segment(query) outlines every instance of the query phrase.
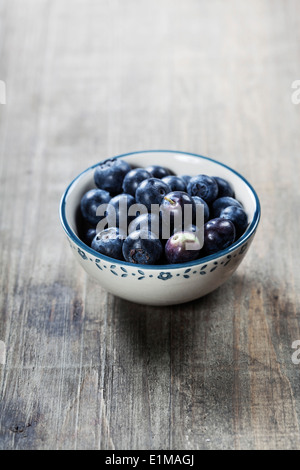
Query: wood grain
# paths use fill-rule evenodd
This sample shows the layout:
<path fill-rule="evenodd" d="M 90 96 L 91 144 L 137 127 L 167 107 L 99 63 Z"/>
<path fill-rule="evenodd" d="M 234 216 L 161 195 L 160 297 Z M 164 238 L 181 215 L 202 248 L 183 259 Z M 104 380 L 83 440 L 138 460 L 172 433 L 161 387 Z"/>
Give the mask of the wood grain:
<path fill-rule="evenodd" d="M 292 342 L 300 338 L 300 259 L 299 242 L 300 106 L 291 103 L 292 82 L 300 78 L 300 5 L 296 0 L 261 0 L 245 1 L 165 0 L 150 2 L 146 0 L 0 0 L 0 77 L 7 85 L 7 105 L 0 105 L 0 225 L 1 235 L 0 340 L 6 342 L 7 363 L 0 366 L 0 448 L 7 449 L 300 449 L 300 393 L 299 366 L 292 363 Z M 129 151 L 153 148 L 179 149 L 211 156 L 235 168 L 252 182 L 262 202 L 262 219 L 255 241 L 237 273 L 217 291 L 197 301 L 184 305 L 165 308 L 143 307 L 113 297 L 88 278 L 72 256 L 58 221 L 58 203 L 65 187 L 81 170 L 105 157 Z"/>

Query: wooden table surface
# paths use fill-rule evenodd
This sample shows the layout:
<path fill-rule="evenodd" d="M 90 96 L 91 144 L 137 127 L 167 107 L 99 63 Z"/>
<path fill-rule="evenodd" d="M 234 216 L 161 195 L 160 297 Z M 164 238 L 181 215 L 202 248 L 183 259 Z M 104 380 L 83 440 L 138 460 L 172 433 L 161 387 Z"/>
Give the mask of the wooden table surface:
<path fill-rule="evenodd" d="M 300 262 L 299 249 L 300 103 L 292 84 L 300 78 L 300 5 L 298 0 L 156 0 L 0 0 L 0 79 L 6 84 L 6 104 L 0 104 L 0 218 L 1 240 L 0 341 L 6 344 L 6 363 L 0 366 L 0 447 L 4 449 L 300 449 L 300 364 L 296 365 L 297 351 L 291 345 L 300 338 Z M 165 308 L 143 307 L 111 296 L 86 275 L 71 253 L 58 219 L 58 204 L 65 187 L 80 171 L 106 157 L 137 150 L 158 148 L 188 151 L 208 155 L 235 168 L 253 184 L 262 202 L 262 218 L 255 240 L 237 273 L 217 291 L 193 303 Z"/>

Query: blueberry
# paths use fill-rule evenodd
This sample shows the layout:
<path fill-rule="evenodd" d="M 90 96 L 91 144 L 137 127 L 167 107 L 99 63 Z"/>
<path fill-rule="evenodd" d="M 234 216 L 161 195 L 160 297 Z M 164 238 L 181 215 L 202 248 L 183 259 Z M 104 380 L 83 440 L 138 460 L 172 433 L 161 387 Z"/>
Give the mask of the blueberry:
<path fill-rule="evenodd" d="M 186 191 L 186 184 L 182 178 L 177 176 L 170 175 L 163 178 L 162 177 L 162 181 L 163 181 L 170 187 L 171 191 Z"/>
<path fill-rule="evenodd" d="M 174 191 L 167 194 L 164 198 L 161 204 L 160 208 L 160 212 L 163 224 L 163 227 L 168 228 L 167 232 L 163 233 L 163 238 L 168 238 L 175 228 L 182 230 L 184 229 L 184 225 L 188 225 L 192 224 L 195 218 L 196 214 L 196 207 L 195 203 L 191 197 L 187 193 L 180 191 Z"/>
<path fill-rule="evenodd" d="M 204 251 L 207 255 L 215 253 L 228 247 L 234 242 L 236 234 L 235 226 L 231 221 L 221 218 L 215 218 L 207 222 L 204 227 Z"/>
<path fill-rule="evenodd" d="M 92 225 L 96 225 L 99 221 L 103 219 L 104 215 L 104 211 L 102 216 L 97 216 L 96 213 L 99 206 L 106 204 L 110 201 L 111 197 L 107 191 L 99 189 L 92 189 L 85 193 L 81 200 L 81 204 L 80 205 L 83 218 Z"/>
<path fill-rule="evenodd" d="M 135 193 L 138 186 L 142 181 L 148 179 L 152 177 L 150 173 L 143 168 L 137 168 L 128 172 L 125 177 L 123 181 L 122 188 L 124 192 L 133 195 L 131 196 L 135 196 Z"/>
<path fill-rule="evenodd" d="M 235 199 L 231 197 L 222 197 L 215 200 L 212 205 L 212 212 L 213 218 L 218 218 L 223 209 L 224 209 L 229 206 L 235 206 L 242 207 L 241 203 L 240 203 Z"/>
<path fill-rule="evenodd" d="M 110 227 L 96 234 L 91 244 L 92 249 L 102 254 L 115 259 L 123 260 L 122 248 L 124 240 L 123 236 L 120 233 L 118 228 L 114 227 Z"/>
<path fill-rule="evenodd" d="M 119 194 L 122 190 L 122 184 L 125 176 L 131 169 L 130 165 L 125 161 L 119 158 L 117 159 L 109 159 L 99 164 L 96 168 L 94 174 L 94 178 L 96 186 L 109 192 L 113 195 Z"/>
<path fill-rule="evenodd" d="M 243 234 L 247 227 L 248 223 L 248 218 L 246 213 L 243 208 L 236 206 L 229 206 L 222 210 L 220 214 L 220 218 L 226 219 L 231 221 L 235 225 L 236 233 L 236 237 L 238 238 Z"/>
<path fill-rule="evenodd" d="M 128 231 L 129 234 L 137 230 L 144 230 L 151 231 L 158 238 L 162 238 L 161 220 L 158 214 L 152 214 L 146 213 L 148 214 L 142 214 L 136 218 L 129 224 Z"/>
<path fill-rule="evenodd" d="M 218 198 L 224 197 L 226 196 L 230 197 L 234 197 L 234 193 L 233 189 L 229 183 L 224 179 L 223 178 L 214 176 L 213 178 L 214 178 L 217 183 L 218 187 Z"/>
<path fill-rule="evenodd" d="M 179 177 L 182 179 L 183 179 L 186 185 L 186 187 L 191 179 L 191 176 L 189 175 L 183 175 Z"/>
<path fill-rule="evenodd" d="M 136 215 L 130 216 L 128 214 L 129 208 L 136 202 L 133 196 L 123 193 L 112 198 L 109 203 L 107 207 L 107 219 L 108 225 L 112 227 L 116 227 L 120 228 L 122 232 L 127 233 L 128 224 L 136 217 Z"/>
<path fill-rule="evenodd" d="M 190 182 L 188 183 L 187 192 L 192 196 L 196 196 L 200 197 L 208 203 L 212 202 L 217 198 L 218 194 L 218 187 L 217 183 L 214 178 L 210 177 L 206 175 L 199 175 L 191 178 Z"/>
<path fill-rule="evenodd" d="M 170 170 L 167 169 L 167 168 L 157 165 L 152 165 L 145 168 L 145 170 L 149 172 L 152 176 L 154 178 L 162 179 L 162 178 L 171 174 Z"/>
<path fill-rule="evenodd" d="M 131 263 L 138 264 L 151 265 L 156 264 L 160 259 L 162 255 L 163 250 L 162 245 L 159 239 L 151 232 L 144 230 L 138 230 L 129 234 L 125 240 L 123 244 L 123 255 L 126 261 Z"/>
<path fill-rule="evenodd" d="M 142 204 L 151 212 L 151 205 L 156 204 L 160 205 L 165 195 L 169 193 L 170 189 L 168 185 L 161 180 L 157 178 L 151 178 L 141 182 L 138 187 L 136 191 L 135 197 L 138 204 Z"/>
<path fill-rule="evenodd" d="M 189 224 L 184 227 L 184 232 L 191 232 L 193 233 L 197 236 L 199 240 L 203 239 L 203 233 L 201 237 L 201 229 L 203 232 L 203 227 L 197 227 L 197 226 L 193 224 Z M 172 236 L 173 235 L 182 231 L 180 228 L 176 228 L 175 226 Z"/>
<path fill-rule="evenodd" d="M 203 205 L 204 207 L 204 222 L 206 223 L 209 219 L 209 217 L 210 213 L 208 204 L 201 198 L 198 196 L 193 196 L 192 198 L 194 201 L 196 205 L 196 209 L 197 207 L 197 205 Z"/>
<path fill-rule="evenodd" d="M 192 232 L 186 231 L 178 232 L 171 236 L 168 240 L 165 247 L 165 254 L 168 262 L 172 264 L 189 262 L 198 258 L 200 253 L 201 247 L 199 240 L 196 234 Z"/>

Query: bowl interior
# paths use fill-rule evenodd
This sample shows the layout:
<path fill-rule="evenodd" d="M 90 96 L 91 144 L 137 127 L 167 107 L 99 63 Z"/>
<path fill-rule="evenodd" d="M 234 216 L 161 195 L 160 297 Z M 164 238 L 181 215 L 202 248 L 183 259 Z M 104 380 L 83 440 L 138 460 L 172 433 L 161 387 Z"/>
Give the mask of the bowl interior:
<path fill-rule="evenodd" d="M 224 165 L 218 162 L 202 156 L 170 151 L 147 151 L 145 152 L 138 152 L 121 156 L 119 157 L 125 160 L 133 167 L 144 167 L 155 164 L 164 166 L 170 169 L 176 175 L 181 175 L 188 174 L 192 176 L 200 174 L 206 174 L 210 176 L 218 176 L 227 180 L 232 186 L 235 192 L 235 196 L 243 205 L 248 216 L 249 224 L 246 234 L 250 230 L 255 218 L 257 224 L 259 217 L 259 204 L 257 196 L 253 189 L 245 179 L 235 171 Z M 85 171 L 72 182 L 66 191 L 64 201 L 65 217 L 69 226 L 76 236 L 79 237 L 78 226 L 78 213 L 81 197 L 90 189 L 95 187 L 93 175 L 96 164 Z"/>

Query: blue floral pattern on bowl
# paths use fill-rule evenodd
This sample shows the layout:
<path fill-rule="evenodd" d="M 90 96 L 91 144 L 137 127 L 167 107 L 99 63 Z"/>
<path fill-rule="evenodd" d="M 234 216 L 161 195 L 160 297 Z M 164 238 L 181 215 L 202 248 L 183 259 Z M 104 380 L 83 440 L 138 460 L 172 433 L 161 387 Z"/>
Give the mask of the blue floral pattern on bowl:
<path fill-rule="evenodd" d="M 212 272 L 221 267 L 225 267 L 235 258 L 239 256 L 244 255 L 248 247 L 248 243 L 245 243 L 237 252 L 232 255 L 227 255 L 221 262 L 215 261 L 203 265 L 198 269 L 187 268 L 181 273 L 172 274 L 170 271 L 162 271 L 155 277 L 162 281 L 167 281 L 171 279 L 175 276 L 187 279 L 194 275 L 205 275 L 209 272 Z M 83 260 L 93 262 L 101 272 L 105 269 L 109 270 L 114 276 L 125 278 L 132 276 L 139 280 L 143 280 L 149 278 L 153 278 L 153 274 L 149 273 L 149 276 L 143 269 L 137 269 L 136 272 L 129 272 L 126 267 L 115 264 L 106 264 L 100 258 L 93 259 L 88 257 L 86 253 L 77 247 L 77 252 Z M 70 243 L 71 247 L 76 250 L 76 247 Z M 132 267 L 136 267 L 133 264 Z"/>
<path fill-rule="evenodd" d="M 162 280 L 165 281 L 171 279 L 173 277 L 171 273 L 169 272 L 161 272 L 157 278 Z"/>

